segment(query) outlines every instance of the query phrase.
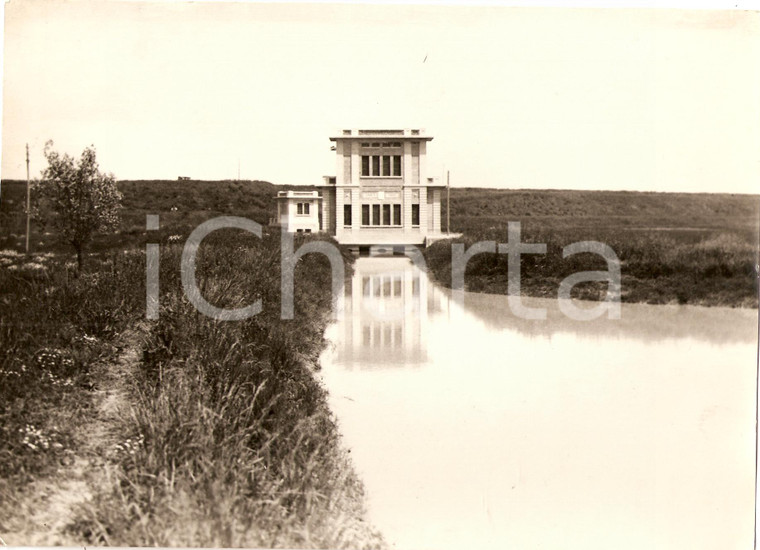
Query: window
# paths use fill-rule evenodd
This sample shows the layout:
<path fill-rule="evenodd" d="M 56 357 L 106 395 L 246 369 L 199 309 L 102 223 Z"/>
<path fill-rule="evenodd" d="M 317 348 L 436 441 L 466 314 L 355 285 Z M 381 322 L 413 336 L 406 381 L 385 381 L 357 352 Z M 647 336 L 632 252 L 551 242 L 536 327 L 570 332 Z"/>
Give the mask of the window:
<path fill-rule="evenodd" d="M 297 214 L 302 215 L 303 213 L 303 203 L 297 203 Z"/>
<path fill-rule="evenodd" d="M 419 226 L 420 224 L 420 208 L 419 204 L 412 204 L 412 226 Z"/>
<path fill-rule="evenodd" d="M 401 155 L 362 155 L 362 176 L 391 177 L 401 177 Z"/>
<path fill-rule="evenodd" d="M 361 142 L 361 148 L 400 148 L 403 146 L 402 142 L 395 141 L 397 142 Z"/>
<path fill-rule="evenodd" d="M 362 225 L 365 226 L 371 225 L 376 226 L 401 226 L 401 204 L 395 204 L 387 203 L 385 204 L 362 204 Z"/>
<path fill-rule="evenodd" d="M 352 206 L 349 204 L 345 204 L 344 207 L 344 226 L 351 226 L 352 224 Z"/>
<path fill-rule="evenodd" d="M 297 203 L 297 214 L 300 215 L 309 215 L 309 211 L 310 203 L 306 202 L 307 203 Z"/>

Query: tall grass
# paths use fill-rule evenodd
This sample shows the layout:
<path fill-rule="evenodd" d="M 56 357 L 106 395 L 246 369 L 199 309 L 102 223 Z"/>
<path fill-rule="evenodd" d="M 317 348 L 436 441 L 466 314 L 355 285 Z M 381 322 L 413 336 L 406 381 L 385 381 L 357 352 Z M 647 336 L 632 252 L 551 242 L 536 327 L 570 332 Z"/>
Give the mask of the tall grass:
<path fill-rule="evenodd" d="M 78 281 L 39 281 L 37 291 L 57 296 L 68 307 L 61 309 L 61 319 L 76 319 L 83 323 L 76 334 L 116 335 L 127 326 L 133 327 L 135 341 L 120 344 L 137 348 L 139 358 L 122 373 L 126 398 L 109 432 L 120 443 L 104 454 L 115 476 L 79 512 L 69 528 L 74 539 L 87 543 L 119 545 L 287 547 L 379 547 L 383 540 L 363 522 L 363 493 L 340 442 L 334 419 L 327 406 L 325 391 L 315 375 L 331 304 L 329 270 L 326 259 L 311 254 L 301 259 L 296 273 L 295 314 L 293 320 L 280 321 L 279 233 L 275 232 L 261 240 L 232 231 L 219 231 L 210 236 L 198 252 L 197 282 L 205 298 L 216 306 L 239 307 L 261 297 L 264 311 L 241 323 L 216 321 L 199 314 L 185 296 L 181 286 L 181 244 L 162 246 L 160 277 L 160 319 L 144 322 L 144 254 L 138 252 L 113 256 L 116 263 L 98 262 Z M 9 316 L 4 324 L 4 342 L 30 351 L 31 343 L 21 337 L 29 328 Z M 19 445 L 5 448 L 16 459 L 17 469 L 25 467 L 29 457 L 17 453 Z M 15 406 L 30 393 L 10 394 L 3 385 L 0 394 Z M 38 319 L 50 304 L 38 297 L 31 307 Z M 44 418 L 55 404 L 26 404 Z M 14 431 L 21 418 L 3 416 L 5 431 Z M 61 341 L 54 344 L 73 354 L 72 342 Z M 18 299 L 28 295 L 20 282 Z M 88 285 L 88 297 L 77 285 Z M 8 486 L 22 484 L 7 477 Z"/>
<path fill-rule="evenodd" d="M 587 252 L 563 258 L 562 249 L 570 243 L 587 240 L 600 241 L 611 247 L 621 262 L 622 280 L 622 300 L 631 302 L 668 303 L 757 307 L 757 283 L 755 267 L 758 260 L 757 235 L 747 230 L 671 231 L 667 230 L 630 231 L 614 228 L 543 227 L 537 224 L 523 224 L 522 242 L 546 243 L 547 254 L 528 254 L 521 256 L 522 291 L 527 295 L 556 297 L 560 281 L 569 275 L 583 271 L 607 270 L 604 258 Z M 468 261 L 465 283 L 469 290 L 499 293 L 507 293 L 507 255 L 481 254 Z M 428 267 L 441 282 L 450 286 L 451 251 L 450 242 L 440 241 L 425 251 Z M 506 220 L 500 226 L 471 231 L 458 240 L 468 247 L 478 241 L 491 240 L 507 242 Z M 606 291 L 606 283 L 587 283 L 574 288 L 574 297 L 599 300 Z"/>

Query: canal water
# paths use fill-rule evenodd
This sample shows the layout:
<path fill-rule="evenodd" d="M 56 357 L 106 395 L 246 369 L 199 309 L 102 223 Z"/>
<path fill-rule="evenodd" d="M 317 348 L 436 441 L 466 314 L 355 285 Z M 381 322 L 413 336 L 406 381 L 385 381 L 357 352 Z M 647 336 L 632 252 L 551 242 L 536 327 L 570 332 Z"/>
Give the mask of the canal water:
<path fill-rule="evenodd" d="M 492 548 L 529 549 L 724 549 L 753 547 L 757 313 L 748 310 L 623 304 L 621 320 L 572 321 L 559 311 L 556 300 L 523 299 L 527 306 L 547 308 L 547 321 L 518 320 L 510 311 L 506 297 L 466 293 L 463 302 L 432 282 L 406 258 L 359 258 L 346 292 L 343 318 L 328 329 L 330 345 L 322 357 L 323 377 L 346 445 L 367 491 L 369 518 L 394 549 Z"/>

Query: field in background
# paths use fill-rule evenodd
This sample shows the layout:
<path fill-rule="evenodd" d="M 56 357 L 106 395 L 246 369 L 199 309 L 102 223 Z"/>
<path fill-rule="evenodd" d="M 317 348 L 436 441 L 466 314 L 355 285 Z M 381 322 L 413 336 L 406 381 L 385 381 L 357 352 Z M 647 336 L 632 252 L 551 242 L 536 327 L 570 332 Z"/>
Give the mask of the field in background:
<path fill-rule="evenodd" d="M 757 243 L 760 223 L 760 197 L 755 195 L 543 190 L 500 190 L 477 188 L 451 188 L 451 230 L 476 237 L 481 235 L 498 236 L 505 241 L 507 221 L 520 221 L 527 231 L 553 230 L 560 231 L 570 230 L 594 239 L 596 231 L 619 231 L 635 239 L 642 235 L 664 234 L 685 243 L 695 243 L 719 233 L 732 233 L 753 244 Z M 137 241 L 145 229 L 145 214 L 160 214 L 162 228 L 157 234 L 167 236 L 170 232 L 187 234 L 200 223 L 218 215 L 244 216 L 265 225 L 276 212 L 275 197 L 278 191 L 293 188 L 262 181 L 200 181 L 144 180 L 118 182 L 119 188 L 124 195 L 121 234 L 97 239 L 95 249 Z M 4 180 L 0 189 L 0 247 L 20 250 L 23 245 L 25 226 L 24 209 L 25 183 L 17 180 Z M 45 251 L 51 244 L 51 238 L 33 227 L 33 249 Z M 446 228 L 446 204 L 444 191 L 442 229 Z"/>
<path fill-rule="evenodd" d="M 264 225 L 275 212 L 275 196 L 281 188 L 265 181 L 120 181 L 118 186 L 123 195 L 123 206 L 120 234 L 98 236 L 90 250 L 99 251 L 111 248 L 144 243 L 145 214 L 159 214 L 161 229 L 151 233 L 151 242 L 159 242 L 175 234 L 186 236 L 201 223 L 219 215 L 243 216 Z M 3 181 L 0 191 L 0 248 L 23 250 L 25 230 L 24 204 L 25 198 L 25 182 L 15 181 Z M 46 251 L 58 248 L 52 236 L 35 224 L 33 228 L 31 241 L 33 250 Z"/>
<path fill-rule="evenodd" d="M 499 243 L 507 242 L 507 222 L 521 221 L 523 242 L 547 243 L 547 255 L 526 255 L 522 257 L 522 290 L 526 295 L 556 297 L 560 280 L 579 271 L 607 269 L 603 260 L 591 254 L 579 254 L 567 259 L 562 258 L 562 248 L 571 243 L 585 240 L 600 241 L 610 246 L 621 260 L 623 301 L 653 303 L 690 303 L 699 305 L 757 307 L 756 265 L 758 261 L 758 234 L 760 226 L 760 197 L 753 195 L 646 193 L 640 192 L 462 189 L 451 189 L 451 231 L 464 233 L 458 241 L 470 245 L 475 242 L 493 240 Z M 505 294 L 507 290 L 507 257 L 502 255 L 484 254 L 474 257 L 468 264 L 465 280 L 468 290 Z M 451 251 L 449 243 L 441 242 L 425 251 L 428 266 L 440 282 L 450 285 Z M 606 291 L 606 283 L 588 284 L 574 288 L 574 296 L 587 299 L 601 299 Z"/>
<path fill-rule="evenodd" d="M 460 241 L 468 244 L 484 240 L 506 242 L 508 221 L 521 221 L 524 241 L 548 243 L 547 256 L 523 255 L 523 290 L 527 295 L 556 297 L 559 281 L 575 271 L 606 268 L 589 254 L 562 259 L 562 247 L 580 240 L 602 241 L 612 247 L 622 262 L 622 300 L 651 303 L 682 303 L 752 307 L 757 305 L 756 271 L 760 217 L 760 197 L 755 195 L 543 190 L 502 190 L 475 188 L 451 188 L 451 231 L 464 234 Z M 117 247 L 142 246 L 146 241 L 145 214 L 160 214 L 161 229 L 150 234 L 150 242 L 180 242 L 201 222 L 220 215 L 243 216 L 264 225 L 276 214 L 275 197 L 278 191 L 293 188 L 260 181 L 125 181 L 118 183 L 124 196 L 121 232 L 96 238 L 91 250 L 97 253 Z M 5 181 L 0 192 L 0 248 L 23 250 L 24 226 L 23 206 L 25 182 Z M 485 254 L 473 258 L 467 267 L 466 286 L 471 291 L 506 293 L 506 257 Z M 446 240 L 425 251 L 432 274 L 446 286 L 450 281 L 450 246 Z M 45 230 L 34 229 L 31 249 L 44 252 L 62 249 Z M 580 285 L 574 295 L 591 300 L 601 298 L 607 286 L 601 283 Z M 442 228 L 446 229 L 446 203 L 443 199 Z"/>
<path fill-rule="evenodd" d="M 755 238 L 760 220 L 760 196 L 731 194 L 630 192 L 610 191 L 522 190 L 502 190 L 475 188 L 451 188 L 452 211 L 451 216 L 452 230 L 470 232 L 500 228 L 506 220 L 519 221 L 534 228 L 566 228 L 651 230 L 680 228 L 754 231 Z"/>

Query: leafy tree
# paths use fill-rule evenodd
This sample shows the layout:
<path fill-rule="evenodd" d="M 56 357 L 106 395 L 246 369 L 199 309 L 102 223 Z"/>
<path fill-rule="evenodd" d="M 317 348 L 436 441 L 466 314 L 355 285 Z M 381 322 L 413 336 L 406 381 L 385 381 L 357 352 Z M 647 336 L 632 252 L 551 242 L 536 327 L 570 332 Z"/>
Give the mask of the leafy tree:
<path fill-rule="evenodd" d="M 62 155 L 52 149 L 53 141 L 47 141 L 44 152 L 48 165 L 42 173 L 42 181 L 38 187 L 39 211 L 50 212 L 52 216 L 49 220 L 57 232 L 60 239 L 73 247 L 76 251 L 78 271 L 82 268 L 84 250 L 96 233 L 112 231 L 118 226 L 122 195 L 118 190 L 114 175 L 101 173 L 96 158 L 96 153 L 93 147 L 85 148 L 78 162 L 66 153 Z"/>

